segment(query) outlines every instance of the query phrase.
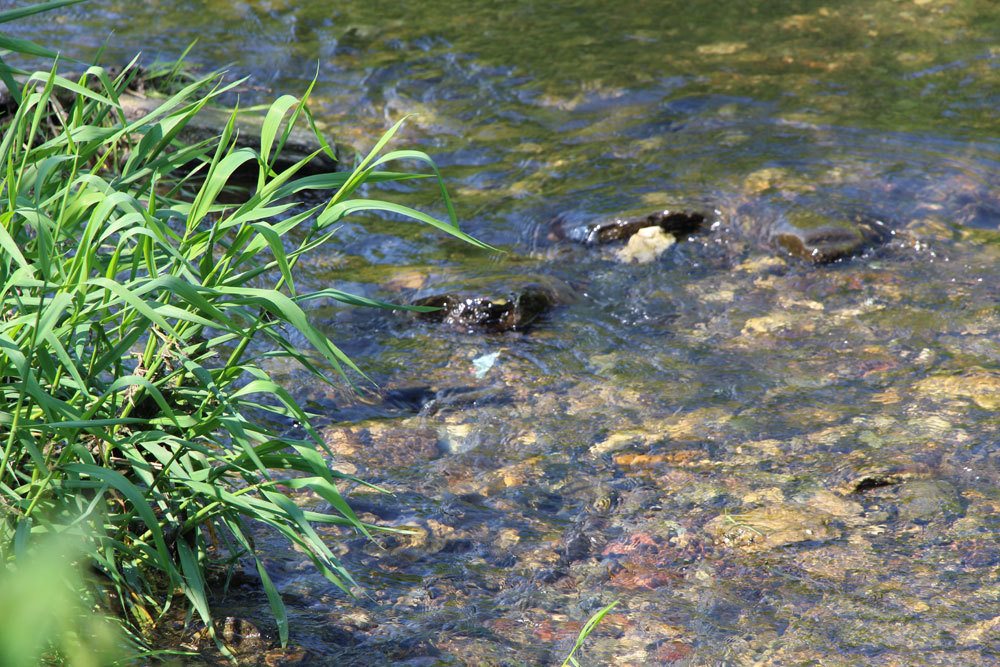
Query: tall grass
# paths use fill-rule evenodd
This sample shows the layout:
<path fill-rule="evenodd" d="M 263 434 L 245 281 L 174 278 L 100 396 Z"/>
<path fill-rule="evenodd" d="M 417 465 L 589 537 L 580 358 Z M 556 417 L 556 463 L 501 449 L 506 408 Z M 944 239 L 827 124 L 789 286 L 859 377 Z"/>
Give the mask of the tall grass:
<path fill-rule="evenodd" d="M 152 629 L 178 593 L 211 630 L 208 573 L 212 567 L 247 560 L 256 566 L 283 644 L 288 640 L 288 619 L 280 596 L 255 550 L 252 525 L 265 526 L 285 536 L 328 580 L 348 591 L 355 582 L 313 526 L 328 523 L 367 535 L 376 528 L 360 522 L 338 490 L 342 475 L 302 407 L 266 372 L 275 357 L 290 358 L 327 382 L 331 372 L 362 377 L 360 370 L 306 315 L 311 303 L 322 298 L 381 308 L 389 305 L 330 288 L 308 293 L 297 288 L 294 269 L 300 258 L 333 242 L 335 225 L 354 212 L 386 213 L 424 223 L 480 247 L 487 247 L 461 232 L 439 174 L 428 156 L 413 150 L 386 151 L 400 124 L 394 125 L 350 171 L 300 176 L 308 158 L 279 171 L 275 160 L 293 124 L 304 123 L 316 131 L 304 97 L 282 96 L 269 106 L 257 150 L 235 147 L 235 115 L 216 138 L 185 146 L 176 137 L 199 111 L 235 86 L 213 75 L 190 82 L 147 117 L 128 121 L 119 100 L 132 70 L 113 78 L 102 68 L 90 67 L 77 79 L 63 78 L 56 69 L 27 75 L 16 111 L 5 123 L 0 157 L 0 559 L 7 563 L 42 536 L 86 532 L 78 557 L 89 565 L 103 608 L 117 611 L 139 633 Z M 436 183 L 448 213 L 446 221 L 389 201 L 358 197 L 361 186 L 426 176 Z M 249 193 L 235 201 L 228 187 L 236 171 L 255 173 Z M 301 490 L 325 500 L 327 511 L 304 510 L 294 500 Z M 429 175 L 385 170 L 398 161 L 428 166 Z"/>

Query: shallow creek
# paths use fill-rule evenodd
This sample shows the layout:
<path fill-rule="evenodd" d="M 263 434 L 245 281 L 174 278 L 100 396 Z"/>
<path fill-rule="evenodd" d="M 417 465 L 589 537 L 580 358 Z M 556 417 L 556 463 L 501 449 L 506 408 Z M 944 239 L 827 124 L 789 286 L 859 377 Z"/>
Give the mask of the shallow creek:
<path fill-rule="evenodd" d="M 411 224 L 363 219 L 349 221 L 329 251 L 302 264 L 304 286 L 335 286 L 403 302 L 451 291 L 496 295 L 529 282 L 558 293 L 558 305 L 520 332 L 471 332 L 404 315 L 325 304 L 314 315 L 381 386 L 366 399 L 318 386 L 295 369 L 274 370 L 322 419 L 337 465 L 394 493 L 351 490 L 363 518 L 414 532 L 372 541 L 331 532 L 331 540 L 364 588 L 347 599 L 272 535 L 259 538 L 290 609 L 291 648 L 248 642 L 245 659 L 263 664 L 559 665 L 588 616 L 613 600 L 621 601 L 585 645 L 583 665 L 971 665 L 1000 664 L 1000 404 L 1000 12 L 990 0 L 687 3 L 678 1 L 447 2 L 95 1 L 19 30 L 77 45 L 75 55 L 90 56 L 116 27 L 105 59 L 175 57 L 197 36 L 193 62 L 252 76 L 243 101 L 265 102 L 273 92 L 301 92 L 320 64 L 313 109 L 338 140 L 365 150 L 394 119 L 415 113 L 398 143 L 432 153 L 448 180 L 464 229 L 507 252 L 490 257 Z M 614 246 L 590 247 L 552 238 L 552 219 L 584 222 L 676 207 L 711 211 L 711 223 L 644 265 L 617 262 Z M 891 233 L 885 243 L 860 256 L 822 265 L 792 256 L 767 241 L 768 225 L 799 210 L 877 218 Z M 267 628 L 267 603 L 249 581 L 218 603 L 219 612 Z M 440 213 L 443 207 L 430 188 L 395 187 L 387 196 Z"/>

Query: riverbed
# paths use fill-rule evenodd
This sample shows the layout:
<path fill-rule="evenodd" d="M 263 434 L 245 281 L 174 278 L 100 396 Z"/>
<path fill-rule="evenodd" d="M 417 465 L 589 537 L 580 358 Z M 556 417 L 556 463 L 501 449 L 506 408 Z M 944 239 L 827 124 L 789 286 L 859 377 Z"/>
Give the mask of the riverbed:
<path fill-rule="evenodd" d="M 318 385 L 293 367 L 272 370 L 319 418 L 337 466 L 393 493 L 349 489 L 362 518 L 412 532 L 369 540 L 330 531 L 331 543 L 362 585 L 355 599 L 344 596 L 274 535 L 260 535 L 267 566 L 290 606 L 291 647 L 249 646 L 245 659 L 263 664 L 559 665 L 589 615 L 618 599 L 579 656 L 583 665 L 1000 665 L 1000 62 L 1000 11 L 988 0 L 785 2 L 530 2 L 183 2 L 99 0 L 16 29 L 87 59 L 106 42 L 105 62 L 176 58 L 194 38 L 190 62 L 248 77 L 240 103 L 262 103 L 283 92 L 300 93 L 318 75 L 311 108 L 335 139 L 365 152 L 396 119 L 413 114 L 394 146 L 426 150 L 442 169 L 464 230 L 504 251 L 490 255 L 403 220 L 349 219 L 328 250 L 301 263 L 300 289 L 331 286 L 402 303 L 447 292 L 498 297 L 531 283 L 558 294 L 554 307 L 524 329 L 497 333 L 419 320 L 410 314 L 323 304 L 312 315 L 378 384 L 362 396 Z M 622 263 L 615 247 L 578 244 L 553 232 L 556 227 L 666 210 L 704 210 L 708 223 L 645 264 Z M 879 221 L 886 237 L 850 257 L 824 263 L 790 254 L 764 231 L 800 210 Z M 249 582 L 218 602 L 218 612 L 268 628 L 266 598 Z M 444 207 L 434 188 L 408 184 L 380 190 L 384 196 L 443 216 Z"/>

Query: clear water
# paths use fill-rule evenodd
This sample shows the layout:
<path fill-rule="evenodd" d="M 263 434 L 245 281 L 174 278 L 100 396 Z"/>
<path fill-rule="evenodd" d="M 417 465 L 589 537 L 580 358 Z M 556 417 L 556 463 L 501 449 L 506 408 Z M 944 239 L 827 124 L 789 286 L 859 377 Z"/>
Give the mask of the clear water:
<path fill-rule="evenodd" d="M 358 495 L 359 506 L 389 525 L 421 527 L 427 538 L 385 539 L 382 547 L 337 535 L 344 557 L 366 586 L 362 598 L 347 600 L 269 535 L 262 542 L 292 610 L 292 640 L 314 662 L 344 665 L 559 664 L 587 616 L 614 599 L 621 603 L 587 642 L 583 664 L 907 664 L 1000 664 L 1000 573 L 998 463 L 1000 391 L 1000 12 L 990 0 L 798 2 L 384 2 L 122 2 L 102 0 L 17 29 L 67 46 L 67 52 L 85 59 L 106 43 L 105 60 L 173 58 L 197 37 L 191 60 L 251 77 L 242 96 L 249 103 L 303 90 L 319 67 L 313 108 L 335 137 L 364 151 L 393 120 L 415 113 L 399 143 L 431 152 L 445 172 L 465 229 L 508 252 L 490 258 L 413 225 L 360 218 L 344 227 L 334 248 L 304 265 L 304 281 L 402 300 L 454 289 L 495 293 L 529 281 L 557 285 L 564 302 L 526 334 L 483 335 L 449 331 L 399 315 L 326 306 L 315 315 L 390 395 L 365 402 L 317 387 L 291 368 L 276 372 L 331 425 L 328 431 L 344 462 L 397 495 Z M 718 209 L 722 224 L 643 266 L 618 264 L 608 252 L 549 241 L 549 221 L 651 212 L 669 206 Z M 870 256 L 820 267 L 780 254 L 759 241 L 770 219 L 796 206 L 864 213 L 885 220 L 898 234 L 888 248 Z M 222 603 L 233 615 L 263 619 L 264 600 L 244 590 Z M 430 190 L 398 188 L 390 196 L 439 213 L 442 205 Z M 477 378 L 474 360 L 494 352 L 496 363 Z"/>

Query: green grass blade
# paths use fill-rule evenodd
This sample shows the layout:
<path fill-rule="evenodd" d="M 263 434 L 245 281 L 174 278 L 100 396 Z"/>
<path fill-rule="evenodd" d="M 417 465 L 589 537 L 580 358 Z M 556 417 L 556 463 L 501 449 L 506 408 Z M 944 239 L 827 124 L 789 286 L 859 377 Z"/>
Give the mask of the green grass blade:
<path fill-rule="evenodd" d="M 579 667 L 579 664 L 575 657 L 576 652 L 580 649 L 585 641 L 607 614 L 619 604 L 619 601 L 614 601 L 598 611 L 590 617 L 581 630 L 570 652 L 560 667 L 566 667 L 571 664 L 575 667 Z"/>
<path fill-rule="evenodd" d="M 53 0 L 51 1 L 38 3 L 24 7 L 0 11 L 0 23 L 5 23 L 25 18 L 36 14 L 58 9 L 85 1 L 83 0 Z"/>

